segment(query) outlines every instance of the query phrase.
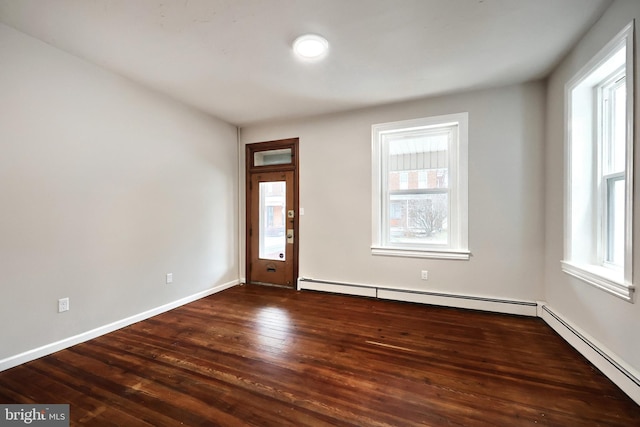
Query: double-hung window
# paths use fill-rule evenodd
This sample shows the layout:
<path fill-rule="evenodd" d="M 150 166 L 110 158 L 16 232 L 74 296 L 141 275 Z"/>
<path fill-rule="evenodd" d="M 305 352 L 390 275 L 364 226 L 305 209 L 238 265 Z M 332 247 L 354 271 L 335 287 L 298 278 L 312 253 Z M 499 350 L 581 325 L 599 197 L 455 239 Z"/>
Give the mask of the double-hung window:
<path fill-rule="evenodd" d="M 372 125 L 373 201 L 373 233 L 372 254 L 379 255 L 455 259 L 469 259 L 467 243 L 467 112 L 442 116 Z"/>
<path fill-rule="evenodd" d="M 565 256 L 562 265 L 564 271 L 588 283 L 631 302 L 634 289 L 632 279 L 633 172 L 633 23 L 631 23 L 606 46 L 566 85 L 566 147 L 567 161 L 565 209 Z"/>

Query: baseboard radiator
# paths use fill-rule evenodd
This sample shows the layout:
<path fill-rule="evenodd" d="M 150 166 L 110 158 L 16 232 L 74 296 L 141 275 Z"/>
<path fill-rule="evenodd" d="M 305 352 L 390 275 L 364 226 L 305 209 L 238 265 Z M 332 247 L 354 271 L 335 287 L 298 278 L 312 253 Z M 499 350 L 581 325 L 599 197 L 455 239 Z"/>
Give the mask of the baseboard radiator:
<path fill-rule="evenodd" d="M 569 322 L 561 315 L 552 309 L 544 302 L 537 302 L 484 297 L 476 296 L 380 287 L 376 286 L 314 279 L 301 277 L 298 281 L 298 289 L 319 291 L 382 299 L 478 310 L 510 314 L 540 317 L 565 340 L 593 364 L 636 402 L 640 405 L 640 373 L 625 363 L 611 351 L 574 325 Z"/>
<path fill-rule="evenodd" d="M 437 292 L 381 287 L 358 284 L 344 283 L 306 278 L 299 278 L 298 283 L 298 289 L 322 291 L 390 300 L 402 301 L 469 309 L 473 309 L 511 314 L 533 316 L 537 315 L 537 302 L 494 298 Z"/>

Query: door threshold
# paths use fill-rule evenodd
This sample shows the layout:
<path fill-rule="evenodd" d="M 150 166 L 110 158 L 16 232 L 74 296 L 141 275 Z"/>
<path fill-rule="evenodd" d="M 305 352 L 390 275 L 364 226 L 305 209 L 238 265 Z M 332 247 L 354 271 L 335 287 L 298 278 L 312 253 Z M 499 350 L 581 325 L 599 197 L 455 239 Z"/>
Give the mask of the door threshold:
<path fill-rule="evenodd" d="M 294 289 L 294 287 L 292 286 L 277 284 L 270 283 L 264 282 L 255 281 L 247 282 L 247 284 L 248 284 L 273 287 L 289 289 Z"/>

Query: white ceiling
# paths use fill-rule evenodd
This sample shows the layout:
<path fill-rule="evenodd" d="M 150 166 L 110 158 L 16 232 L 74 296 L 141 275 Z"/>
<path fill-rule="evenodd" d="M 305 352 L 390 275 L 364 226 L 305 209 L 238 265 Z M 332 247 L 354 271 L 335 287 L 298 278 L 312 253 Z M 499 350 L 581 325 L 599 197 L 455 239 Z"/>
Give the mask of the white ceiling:
<path fill-rule="evenodd" d="M 30 35 L 234 124 L 241 126 L 267 121 L 333 112 L 471 89 L 515 83 L 544 77 L 603 11 L 611 0 L 0 0 L 0 21 Z M 290 45 L 297 36 L 309 32 L 322 34 L 330 43 L 330 54 L 321 62 L 304 62 L 294 58 Z"/>

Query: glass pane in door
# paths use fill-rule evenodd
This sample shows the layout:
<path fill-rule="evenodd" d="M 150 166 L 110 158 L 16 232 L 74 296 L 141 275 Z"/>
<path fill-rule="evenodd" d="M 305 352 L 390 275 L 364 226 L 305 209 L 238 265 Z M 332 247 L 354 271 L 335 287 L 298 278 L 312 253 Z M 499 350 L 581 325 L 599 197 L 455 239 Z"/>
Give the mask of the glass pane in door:
<path fill-rule="evenodd" d="M 260 259 L 285 261 L 286 235 L 285 231 L 286 211 L 286 181 L 275 181 L 273 182 L 260 182 L 259 191 L 260 202 L 259 211 L 260 218 L 259 231 L 259 257 Z"/>

